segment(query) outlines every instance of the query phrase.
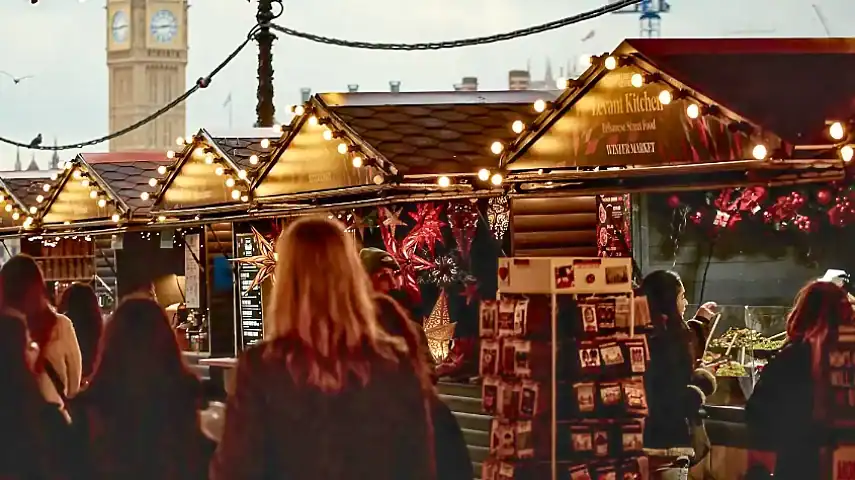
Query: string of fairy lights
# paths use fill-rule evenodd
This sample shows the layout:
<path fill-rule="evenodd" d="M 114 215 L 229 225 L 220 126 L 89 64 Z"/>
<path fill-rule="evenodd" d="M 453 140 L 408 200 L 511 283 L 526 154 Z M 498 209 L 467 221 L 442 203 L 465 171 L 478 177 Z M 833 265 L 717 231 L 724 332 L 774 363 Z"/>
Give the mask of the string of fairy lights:
<path fill-rule="evenodd" d="M 517 118 L 508 125 L 516 137 L 507 143 L 495 140 L 485 147 L 498 159 L 496 168 L 461 174 L 440 174 L 411 178 L 400 174 L 396 166 L 366 143 L 319 100 L 311 99 L 305 104 L 292 107 L 291 128 L 278 127 L 279 138 L 264 138 L 258 142 L 263 152 L 249 156 L 250 169 L 241 168 L 230 156 L 218 148 L 215 141 L 203 131 L 191 137 L 176 138 L 177 149 L 165 152 L 170 164 L 157 167 L 158 177 L 149 179 L 148 184 L 154 191 L 140 193 L 140 199 L 156 206 L 185 162 L 192 161 L 208 166 L 210 174 L 221 177 L 232 201 L 250 204 L 257 181 L 282 155 L 289 145 L 289 139 L 305 129 L 309 134 L 319 134 L 324 141 L 336 143 L 335 152 L 346 157 L 354 168 L 372 168 L 372 182 L 378 185 L 416 180 L 423 182 L 426 177 L 443 189 L 466 185 L 500 189 L 508 177 L 507 166 L 520 151 L 527 137 L 544 128 L 557 117 L 554 113 L 567 106 L 573 86 L 567 85 L 563 96 L 556 101 L 535 100 L 531 107 L 537 115 L 530 125 Z M 589 67 L 580 77 L 580 82 L 623 68 L 634 68 L 629 80 L 632 87 L 641 88 L 647 85 L 660 85 L 661 89 L 655 97 L 663 107 L 681 104 L 687 117 L 694 120 L 708 115 L 726 120 L 733 131 L 743 133 L 754 142 L 749 152 L 755 161 L 772 161 L 782 159 L 780 151 L 765 143 L 763 131 L 716 104 L 704 100 L 662 73 L 647 70 L 630 56 L 604 55 L 592 58 Z M 114 206 L 117 212 L 110 217 L 112 222 L 119 224 L 128 220 L 129 210 L 78 157 L 64 165 L 66 177 L 57 182 L 44 184 L 44 194 L 51 194 L 50 200 L 41 194 L 35 199 L 40 206 L 49 206 L 61 187 L 73 179 L 90 190 L 89 197 L 101 208 Z M 843 162 L 848 163 L 853 159 L 853 134 L 855 127 L 852 120 L 828 120 L 825 129 L 832 148 Z M 24 228 L 34 228 L 37 219 L 44 217 L 46 208 L 30 206 L 27 213 L 5 199 L 12 196 L 0 189 L 0 199 L 16 221 L 22 219 Z M 171 220 L 164 214 L 153 213 L 149 221 L 162 223 Z"/>

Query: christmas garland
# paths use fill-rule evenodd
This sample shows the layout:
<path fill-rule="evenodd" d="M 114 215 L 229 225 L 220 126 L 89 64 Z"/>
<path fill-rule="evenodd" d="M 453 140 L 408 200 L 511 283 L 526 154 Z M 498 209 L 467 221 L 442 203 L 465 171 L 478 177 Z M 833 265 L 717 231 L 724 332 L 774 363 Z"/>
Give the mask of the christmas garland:
<path fill-rule="evenodd" d="M 767 224 L 777 231 L 792 230 L 809 233 L 819 230 L 824 225 L 841 228 L 855 222 L 855 185 L 836 183 L 806 186 L 798 189 L 779 187 L 769 189 L 759 186 L 726 189 L 699 194 L 691 193 L 670 196 L 667 201 L 669 207 L 683 214 L 692 224 L 715 233 L 721 230 L 731 229 L 743 221 L 759 222 Z"/>

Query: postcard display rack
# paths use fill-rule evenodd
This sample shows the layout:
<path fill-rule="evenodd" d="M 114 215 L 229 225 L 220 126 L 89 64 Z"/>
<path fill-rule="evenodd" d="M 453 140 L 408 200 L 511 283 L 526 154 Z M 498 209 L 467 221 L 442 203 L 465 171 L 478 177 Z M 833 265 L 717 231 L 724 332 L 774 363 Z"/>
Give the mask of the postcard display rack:
<path fill-rule="evenodd" d="M 633 316 L 636 308 L 631 285 L 631 260 L 627 258 L 504 258 L 499 260 L 499 292 L 497 300 L 483 301 L 480 307 L 480 373 L 483 379 L 482 406 L 485 413 L 492 415 L 489 458 L 482 464 L 482 480 L 540 479 L 565 480 L 623 480 L 647 478 L 647 463 L 643 455 L 643 421 L 648 411 L 643 376 L 648 363 L 648 352 L 645 337 L 639 333 L 645 325 Z"/>

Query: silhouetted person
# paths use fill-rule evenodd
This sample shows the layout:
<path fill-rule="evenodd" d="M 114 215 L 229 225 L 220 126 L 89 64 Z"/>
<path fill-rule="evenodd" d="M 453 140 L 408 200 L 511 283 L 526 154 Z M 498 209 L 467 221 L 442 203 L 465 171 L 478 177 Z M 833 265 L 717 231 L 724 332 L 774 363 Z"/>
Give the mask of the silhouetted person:
<path fill-rule="evenodd" d="M 60 312 L 69 318 L 74 326 L 81 352 L 82 362 L 82 378 L 87 379 L 93 371 L 104 326 L 103 317 L 95 291 L 90 285 L 81 283 L 74 283 L 63 291 L 58 308 Z"/>

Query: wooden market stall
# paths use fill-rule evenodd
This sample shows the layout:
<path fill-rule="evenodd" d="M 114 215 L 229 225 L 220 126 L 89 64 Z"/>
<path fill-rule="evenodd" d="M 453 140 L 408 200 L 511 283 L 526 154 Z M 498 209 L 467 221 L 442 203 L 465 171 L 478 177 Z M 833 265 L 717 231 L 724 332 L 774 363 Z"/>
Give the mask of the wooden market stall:
<path fill-rule="evenodd" d="M 539 256 L 576 255 L 569 243 L 578 236 L 572 229 L 582 219 L 552 216 L 564 206 L 594 196 L 622 196 L 632 193 L 725 189 L 764 193 L 772 187 L 819 184 L 845 192 L 846 169 L 853 156 L 855 117 L 855 43 L 850 39 L 688 39 L 658 40 L 626 40 L 614 52 L 594 58 L 591 67 L 554 101 L 539 100 L 532 105 L 539 115 L 502 149 L 501 168 L 506 172 L 511 216 L 512 251 L 515 256 Z M 708 430 L 715 448 L 696 474 L 712 473 L 716 478 L 740 478 L 750 462 L 741 406 L 725 401 L 723 405 L 708 405 Z M 632 251 L 625 215 L 632 210 L 623 199 L 623 217 L 617 222 L 607 209 L 610 202 L 598 201 L 596 218 L 584 220 L 599 225 L 595 239 L 601 256 L 616 253 L 602 250 L 610 244 L 624 243 L 623 254 Z M 721 228 L 754 215 L 773 217 L 758 198 L 710 204 L 710 227 Z M 799 226 L 797 207 L 784 219 Z M 644 236 L 644 224 L 635 230 Z M 645 258 L 636 246 L 637 259 Z"/>
<path fill-rule="evenodd" d="M 282 129 L 255 129 L 245 132 L 231 132 L 226 135 L 214 135 L 203 129 L 191 138 L 180 140 L 176 151 L 167 152 L 167 156 L 175 159 L 174 164 L 161 171 L 159 187 L 153 196 L 151 219 L 160 228 L 184 228 L 191 225 L 200 232 L 199 260 L 202 277 L 201 290 L 209 321 L 210 337 L 210 355 L 215 356 L 234 356 L 236 350 L 234 277 L 232 260 L 235 250 L 232 218 L 246 218 L 250 207 L 249 187 L 261 168 L 268 162 Z"/>

